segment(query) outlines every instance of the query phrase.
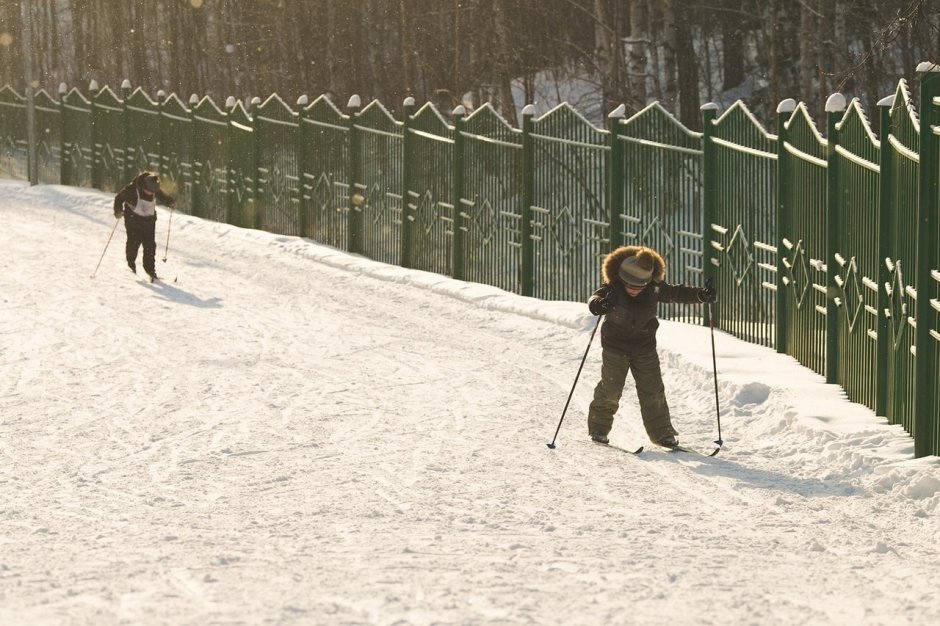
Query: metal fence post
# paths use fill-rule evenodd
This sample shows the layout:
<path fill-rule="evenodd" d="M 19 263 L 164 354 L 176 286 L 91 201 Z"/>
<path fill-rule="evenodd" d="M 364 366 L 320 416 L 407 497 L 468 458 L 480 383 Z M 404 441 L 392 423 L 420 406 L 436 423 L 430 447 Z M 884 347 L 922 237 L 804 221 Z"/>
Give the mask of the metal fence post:
<path fill-rule="evenodd" d="M 98 143 L 98 134 L 97 106 L 96 102 L 99 91 L 98 81 L 92 80 L 89 85 L 91 129 L 91 183 L 93 188 L 100 190 L 102 186 L 101 181 L 100 149 Z"/>
<path fill-rule="evenodd" d="M 59 178 L 60 185 L 69 185 L 67 161 L 66 122 L 66 109 L 67 87 L 66 83 L 62 82 L 58 87 L 60 124 L 59 125 L 59 165 L 60 169 Z"/>
<path fill-rule="evenodd" d="M 130 127 L 128 108 L 128 101 L 130 96 L 131 84 L 129 80 L 125 79 L 121 85 L 122 106 L 123 156 L 123 162 L 122 177 L 124 181 L 130 180 L 133 176 L 130 156 L 131 152 L 130 141 Z"/>
<path fill-rule="evenodd" d="M 411 200 L 411 189 L 413 177 L 412 168 L 413 137 L 411 132 L 412 118 L 415 108 L 415 99 L 409 96 L 403 100 L 403 111 L 401 189 L 401 227 L 400 258 L 401 266 L 405 268 L 411 268 L 413 264 L 413 235 L 415 219 L 415 213 Z"/>
<path fill-rule="evenodd" d="M 301 237 L 307 237 L 309 201 L 310 194 L 307 188 L 306 173 L 308 168 L 307 151 L 305 140 L 305 120 L 307 113 L 306 108 L 309 103 L 308 95 L 301 95 L 296 102 L 298 113 L 296 135 L 294 144 L 297 158 L 298 169 L 297 178 L 297 189 L 299 208 L 298 228 Z"/>
<path fill-rule="evenodd" d="M 461 225 L 462 203 L 464 192 L 464 147 L 465 141 L 463 136 L 464 126 L 465 108 L 459 104 L 453 111 L 454 123 L 454 136 L 452 166 L 453 193 L 452 200 L 453 206 L 451 276 L 459 280 L 463 280 L 465 276 L 464 241 L 464 230 Z"/>
<path fill-rule="evenodd" d="M 233 96 L 227 96 L 225 103 L 225 110 L 227 117 L 227 127 L 226 136 L 227 150 L 225 168 L 226 208 L 226 223 L 238 226 L 243 226 L 243 217 L 240 210 L 236 219 L 235 213 L 235 201 L 237 196 L 235 180 L 235 169 L 233 163 L 233 154 L 235 142 L 233 138 L 235 132 L 232 114 L 237 102 Z"/>
<path fill-rule="evenodd" d="M 522 142 L 522 191 L 520 212 L 521 264 L 520 293 L 524 296 L 533 296 L 534 292 L 535 258 L 535 249 L 533 237 L 533 217 L 532 206 L 534 202 L 535 184 L 534 144 L 532 136 L 535 108 L 531 103 L 523 107 Z"/>
<path fill-rule="evenodd" d="M 717 164 L 713 139 L 714 131 L 714 122 L 717 117 L 719 106 L 714 103 L 707 103 L 699 107 L 702 115 L 703 131 L 702 137 L 703 217 L 702 265 L 703 279 L 712 278 L 718 273 L 713 270 L 719 265 L 719 260 L 715 258 L 715 248 L 712 240 L 713 226 L 716 222 L 717 200 L 717 185 L 718 179 L 716 173 Z M 720 305 L 717 301 L 712 307 L 703 307 L 703 321 L 706 326 L 714 323 L 712 316 L 719 317 L 720 311 Z M 720 288 L 720 284 L 715 287 Z"/>
<path fill-rule="evenodd" d="M 775 193 L 776 197 L 777 211 L 775 228 L 776 232 L 777 262 L 777 274 L 775 298 L 775 344 L 777 353 L 788 353 L 787 339 L 790 320 L 788 314 L 789 279 L 787 273 L 786 253 L 788 249 L 783 240 L 790 221 L 790 203 L 788 194 L 791 183 L 790 159 L 786 144 L 788 140 L 788 121 L 797 105 L 795 99 L 789 98 L 780 102 L 777 107 L 777 181 Z"/>
<path fill-rule="evenodd" d="M 607 176 L 609 227 L 609 250 L 612 251 L 626 243 L 621 222 L 621 215 L 624 210 L 624 144 L 620 139 L 619 133 L 626 109 L 625 105 L 621 104 L 608 115 L 610 149 L 607 172 Z"/>
<path fill-rule="evenodd" d="M 250 99 L 249 104 L 253 143 L 252 166 L 254 180 L 252 188 L 252 209 L 251 222 L 249 227 L 253 229 L 260 229 L 263 222 L 261 201 L 262 195 L 261 172 L 260 162 L 261 160 L 261 140 L 260 125 L 258 119 L 258 109 L 261 103 L 260 98 L 256 96 Z"/>
<path fill-rule="evenodd" d="M 361 103 L 359 95 L 354 95 L 349 98 L 347 105 L 348 124 L 347 179 L 348 186 L 347 191 L 347 251 L 354 253 L 362 253 L 362 211 L 356 199 L 360 177 L 360 147 L 356 127 L 356 123 Z"/>
<path fill-rule="evenodd" d="M 199 100 L 197 94 L 192 94 L 189 99 L 190 127 L 190 158 L 191 162 L 190 177 L 191 182 L 190 215 L 201 217 L 206 217 L 204 195 L 198 168 L 199 161 L 197 157 L 199 154 L 198 146 L 199 148 L 197 121 L 196 111 Z"/>
<path fill-rule="evenodd" d="M 35 110 L 35 91 L 32 60 L 33 49 L 32 38 L 33 21 L 32 16 L 32 5 L 31 0 L 26 0 L 20 4 L 22 24 L 22 51 L 24 62 L 24 70 L 26 105 L 27 155 L 27 174 L 29 185 L 38 185 L 38 163 Z"/>
<path fill-rule="evenodd" d="M 839 362 L 838 358 L 839 306 L 837 299 L 838 295 L 837 270 L 838 264 L 835 259 L 835 254 L 839 251 L 841 239 L 840 234 L 841 203 L 839 170 L 836 148 L 839 142 L 837 125 L 846 109 L 846 101 L 841 93 L 833 93 L 827 100 L 825 109 L 827 117 L 827 190 L 825 211 L 826 215 L 826 230 L 827 238 L 825 262 L 826 272 L 826 381 L 830 384 L 837 384 Z"/>
<path fill-rule="evenodd" d="M 877 313 L 878 317 L 877 327 L 876 360 L 877 364 L 875 410 L 876 415 L 887 415 L 888 380 L 887 371 L 891 335 L 887 310 L 889 306 L 889 298 L 886 286 L 890 281 L 891 277 L 886 259 L 895 230 L 895 216 L 892 201 L 894 188 L 896 184 L 894 150 L 888 141 L 891 134 L 891 112 L 896 97 L 892 95 L 878 102 L 879 112 L 879 134 L 881 141 L 879 183 L 879 249 L 877 257 L 879 259 Z"/>
<path fill-rule="evenodd" d="M 164 146 L 166 143 L 164 139 L 165 130 L 164 111 L 164 106 L 166 99 L 166 93 L 163 89 L 157 91 L 157 123 L 158 127 L 156 144 L 157 160 L 157 171 L 162 177 L 165 172 L 164 164 Z"/>
<path fill-rule="evenodd" d="M 915 316 L 916 320 L 915 339 L 915 421 L 914 425 L 915 457 L 921 457 L 940 453 L 940 443 L 936 439 L 940 426 L 940 408 L 938 404 L 938 344 L 940 340 L 931 334 L 940 332 L 940 328 L 934 329 L 932 322 L 937 316 L 934 307 L 940 310 L 940 297 L 936 297 L 940 280 L 934 273 L 940 271 L 940 257 L 938 253 L 940 230 L 940 192 L 938 188 L 938 171 L 940 167 L 940 139 L 933 128 L 940 125 L 940 104 L 934 102 L 940 97 L 940 64 L 922 63 L 916 68 L 921 77 L 920 112 L 921 116 L 920 133 L 919 207 L 917 228 L 918 239 Z"/>

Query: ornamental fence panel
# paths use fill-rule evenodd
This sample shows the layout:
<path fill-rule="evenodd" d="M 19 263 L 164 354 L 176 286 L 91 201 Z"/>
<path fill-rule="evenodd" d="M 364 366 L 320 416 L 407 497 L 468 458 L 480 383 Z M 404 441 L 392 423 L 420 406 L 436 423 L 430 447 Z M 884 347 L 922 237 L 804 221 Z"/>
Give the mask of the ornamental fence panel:
<path fill-rule="evenodd" d="M 462 171 L 457 177 L 451 211 L 453 234 L 453 275 L 467 280 L 493 285 L 511 291 L 519 291 L 521 250 L 522 134 L 503 120 L 488 104 L 456 122 L 456 168 Z"/>
<path fill-rule="evenodd" d="M 719 325 L 739 337 L 760 345 L 773 346 L 775 336 L 775 293 L 777 286 L 776 204 L 777 136 L 766 131 L 741 102 L 737 102 L 716 120 L 713 106 L 703 109 L 703 126 L 707 139 L 704 143 L 704 166 L 712 183 L 705 194 L 705 229 L 710 243 L 705 250 L 704 273 L 714 277 L 724 293 L 716 308 Z"/>
<path fill-rule="evenodd" d="M 61 144 L 60 140 L 62 119 L 59 103 L 44 91 L 39 91 L 35 94 L 36 140 L 37 168 L 38 180 L 39 184 L 56 184 L 60 183 L 61 161 Z"/>
<path fill-rule="evenodd" d="M 613 240 L 611 245 L 641 245 L 657 249 L 667 263 L 667 282 L 701 285 L 704 279 L 703 254 L 704 237 L 703 222 L 703 135 L 686 128 L 657 103 L 653 103 L 634 116 L 616 125 L 617 141 L 622 152 L 616 173 L 622 178 L 623 200 L 614 200 L 614 206 L 619 212 L 614 217 Z M 663 317 L 693 323 L 702 320 L 702 312 L 687 305 L 666 304 L 660 307 Z M 725 289 L 725 285 L 717 284 L 719 289 Z"/>
<path fill-rule="evenodd" d="M 881 146 L 857 100 L 853 100 L 834 129 L 839 141 L 830 152 L 829 166 L 835 169 L 832 184 L 835 188 L 830 207 L 833 242 L 828 256 L 833 278 L 828 288 L 834 289 L 835 317 L 826 333 L 833 343 L 826 351 L 832 362 L 828 368 L 833 380 L 844 388 L 849 400 L 874 407 L 877 379 L 870 374 L 877 371 L 876 350 L 878 323 L 878 257 L 880 205 L 879 190 L 880 156 Z"/>
<path fill-rule="evenodd" d="M 534 244 L 534 296 L 544 299 L 585 301 L 601 283 L 600 268 L 604 256 L 611 251 L 610 205 L 608 195 L 609 132 L 597 128 L 567 104 L 562 104 L 532 122 L 531 132 L 527 136 L 531 139 L 533 157 L 532 236 Z M 521 249 L 520 224 L 517 218 L 513 230 L 517 249 Z M 514 215 L 521 213 L 517 206 Z"/>

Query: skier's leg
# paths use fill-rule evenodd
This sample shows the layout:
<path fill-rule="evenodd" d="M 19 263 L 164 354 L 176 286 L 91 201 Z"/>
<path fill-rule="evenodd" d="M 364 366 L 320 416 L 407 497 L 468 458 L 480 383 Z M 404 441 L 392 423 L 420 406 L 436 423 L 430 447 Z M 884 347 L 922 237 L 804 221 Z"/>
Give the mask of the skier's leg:
<path fill-rule="evenodd" d="M 155 267 L 155 255 L 156 251 L 155 232 L 155 218 L 145 220 L 144 227 L 142 234 L 143 252 L 143 265 L 146 273 L 151 276 L 156 276 Z"/>
<path fill-rule="evenodd" d="M 136 262 L 138 251 L 141 245 L 140 232 L 138 225 L 134 219 L 126 217 L 124 221 L 127 239 L 125 248 L 126 260 L 130 269 L 136 273 Z"/>
<path fill-rule="evenodd" d="M 606 435 L 611 431 L 614 415 L 619 407 L 619 402 L 622 395 L 625 380 L 630 368 L 630 360 L 627 356 L 604 348 L 602 355 L 602 361 L 601 378 L 595 387 L 593 399 L 589 409 L 588 422 L 589 433 L 594 434 Z"/>
<path fill-rule="evenodd" d="M 668 437 L 678 435 L 671 422 L 670 412 L 666 398 L 658 353 L 654 350 L 647 353 L 634 357 L 632 364 L 632 371 L 636 386 L 644 426 L 651 441 L 658 443 Z"/>

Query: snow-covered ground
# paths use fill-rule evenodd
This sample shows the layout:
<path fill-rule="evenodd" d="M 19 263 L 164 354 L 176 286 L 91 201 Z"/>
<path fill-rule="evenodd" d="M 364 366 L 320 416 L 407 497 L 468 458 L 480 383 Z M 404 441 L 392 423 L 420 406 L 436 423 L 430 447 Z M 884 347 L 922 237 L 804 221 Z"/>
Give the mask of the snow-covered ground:
<path fill-rule="evenodd" d="M 168 261 L 162 264 L 168 213 L 158 221 L 158 269 L 166 281 L 152 286 L 128 273 L 123 261 L 124 227 L 119 225 L 96 277 L 90 279 L 113 224 L 110 195 L 86 190 L 0 181 L 0 623 L 5 624 L 780 624 L 940 624 L 940 465 L 935 458 L 912 460 L 912 440 L 789 358 L 716 332 L 724 450 L 715 458 L 648 449 L 638 457 L 588 442 L 584 417 L 599 370 L 600 345 L 592 348 L 554 450 L 548 449 L 594 322 L 582 303 L 545 303 L 431 274 L 390 267 L 307 241 L 173 215 Z M 659 341 L 674 421 L 685 443 L 707 449 L 717 434 L 709 329 L 664 322 Z M 631 381 L 611 439 L 624 448 L 645 444 Z"/>

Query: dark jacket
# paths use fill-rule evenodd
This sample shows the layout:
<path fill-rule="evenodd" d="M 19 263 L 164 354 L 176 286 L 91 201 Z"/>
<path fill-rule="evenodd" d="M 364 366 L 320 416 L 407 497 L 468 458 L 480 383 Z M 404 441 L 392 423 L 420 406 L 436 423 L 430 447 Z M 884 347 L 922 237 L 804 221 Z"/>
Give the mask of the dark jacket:
<path fill-rule="evenodd" d="M 146 173 L 145 172 L 138 175 L 115 196 L 113 207 L 116 216 L 123 212 L 123 215 L 130 218 L 145 219 L 156 219 L 152 218 L 140 217 L 133 212 L 133 208 L 137 205 L 138 198 L 143 194 L 142 187 L 142 181 Z M 175 202 L 174 198 L 164 193 L 162 190 L 158 189 L 154 194 L 157 204 L 168 206 L 172 206 Z"/>
<path fill-rule="evenodd" d="M 670 302 L 692 304 L 699 303 L 699 288 L 682 285 L 674 285 L 665 282 L 666 264 L 660 254 L 654 253 L 653 279 L 636 297 L 627 294 L 623 283 L 618 276 L 618 269 L 625 258 L 636 255 L 640 248 L 636 246 L 624 246 L 614 251 L 606 257 L 602 265 L 603 285 L 593 293 L 588 303 L 593 313 L 597 303 L 606 297 L 615 305 L 606 315 L 601 331 L 602 347 L 628 355 L 642 354 L 656 349 L 656 332 L 659 326 L 657 315 L 658 302 Z"/>

